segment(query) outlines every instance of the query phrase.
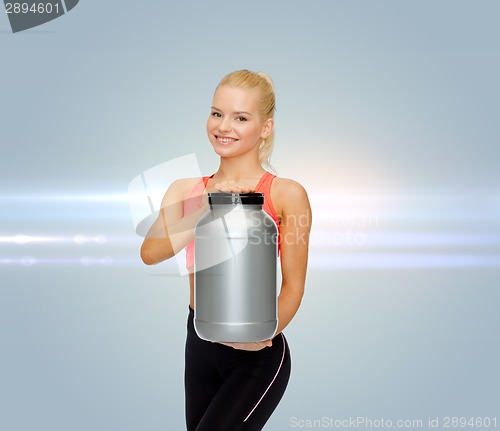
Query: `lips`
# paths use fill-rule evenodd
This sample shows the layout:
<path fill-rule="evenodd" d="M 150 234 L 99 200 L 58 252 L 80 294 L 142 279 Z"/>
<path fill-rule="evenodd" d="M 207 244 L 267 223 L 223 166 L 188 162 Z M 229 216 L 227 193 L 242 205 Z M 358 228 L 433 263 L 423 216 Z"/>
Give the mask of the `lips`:
<path fill-rule="evenodd" d="M 230 137 L 222 136 L 218 135 L 214 135 L 216 140 L 218 144 L 226 146 L 233 144 L 233 143 L 238 141 L 238 139 Z"/>

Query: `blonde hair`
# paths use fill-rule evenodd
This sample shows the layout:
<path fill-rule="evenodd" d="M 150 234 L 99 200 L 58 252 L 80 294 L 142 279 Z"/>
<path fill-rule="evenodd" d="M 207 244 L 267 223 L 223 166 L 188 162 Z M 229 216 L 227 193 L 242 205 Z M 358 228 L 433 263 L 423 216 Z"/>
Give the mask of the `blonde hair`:
<path fill-rule="evenodd" d="M 254 72 L 247 70 L 239 70 L 230 73 L 223 78 L 217 87 L 218 88 L 223 85 L 247 89 L 257 89 L 260 94 L 260 111 L 261 119 L 265 121 L 270 118 L 274 118 L 275 106 L 275 93 L 273 81 L 269 75 L 263 72 Z M 266 166 L 275 172 L 275 170 L 270 163 L 270 157 L 273 149 L 274 141 L 274 128 L 272 132 L 261 144 L 258 153 L 259 161 L 262 166 Z"/>

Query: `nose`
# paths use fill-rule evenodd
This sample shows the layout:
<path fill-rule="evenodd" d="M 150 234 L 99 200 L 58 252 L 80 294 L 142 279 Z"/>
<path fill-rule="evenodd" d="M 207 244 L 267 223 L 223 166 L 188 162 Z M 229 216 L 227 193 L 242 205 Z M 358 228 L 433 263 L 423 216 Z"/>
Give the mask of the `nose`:
<path fill-rule="evenodd" d="M 219 127 L 218 127 L 220 132 L 227 132 L 231 131 L 230 117 L 229 119 L 227 115 L 220 120 Z"/>

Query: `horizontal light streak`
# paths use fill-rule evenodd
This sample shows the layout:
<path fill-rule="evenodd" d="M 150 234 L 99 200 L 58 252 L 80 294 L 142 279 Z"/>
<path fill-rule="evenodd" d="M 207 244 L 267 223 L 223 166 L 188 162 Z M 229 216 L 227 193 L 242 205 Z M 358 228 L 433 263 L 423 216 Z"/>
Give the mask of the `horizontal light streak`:
<path fill-rule="evenodd" d="M 46 236 L 38 236 L 19 234 L 12 236 L 0 236 L 0 243 L 12 243 L 22 245 L 30 243 L 49 243 L 64 242 L 68 242 L 70 239 L 62 237 Z"/>
<path fill-rule="evenodd" d="M 408 232 L 402 233 L 387 233 L 369 232 L 370 241 L 379 246 L 469 246 L 492 246 L 496 245 L 500 246 L 500 233 L 495 234 L 491 233 L 476 233 L 472 234 L 460 233 L 425 233 L 421 232 L 417 233 Z"/>
<path fill-rule="evenodd" d="M 313 213 L 313 225 L 310 242 L 309 268 L 331 270 L 354 269 L 372 269 L 500 267 L 500 195 L 388 195 L 309 192 Z M 0 235 L 0 266 L 28 267 L 64 265 L 86 267 L 139 266 L 149 270 L 140 259 L 138 245 L 143 239 L 134 233 L 130 205 L 143 203 L 146 196 L 142 194 L 114 193 L 69 193 L 0 195 L 3 235 Z M 75 234 L 60 234 L 33 233 L 5 234 L 6 225 L 11 233 L 25 228 L 9 227 L 10 222 L 25 226 L 38 226 L 37 230 L 43 232 L 43 224 L 47 219 L 68 230 L 76 230 Z M 111 232 L 121 229 L 123 235 L 77 233 L 80 225 L 84 231 L 89 226 L 105 231 L 107 222 Z M 122 254 L 131 252 L 123 244 L 135 244 L 136 255 L 128 257 Z M 174 259 L 163 264 L 175 270 L 176 264 Z M 69 252 L 88 255 L 68 257 Z M 130 232 L 122 221 L 129 219 Z M 26 211 L 25 205 L 30 205 L 30 211 Z M 78 219 L 78 225 L 70 226 Z M 120 221 L 120 225 L 109 221 Z M 42 251 L 38 246 L 45 246 Z"/>
<path fill-rule="evenodd" d="M 78 258 L 48 257 L 41 258 L 32 256 L 24 256 L 20 258 L 0 258 L 0 265 L 10 265 L 30 267 L 31 266 L 48 265 L 52 265 L 56 266 L 61 265 L 69 265 L 92 266 L 98 265 L 103 266 L 120 265 L 127 264 L 125 265 L 139 264 L 144 265 L 139 258 L 118 258 L 110 256 L 99 257 L 87 256 L 83 256 Z"/>
<path fill-rule="evenodd" d="M 313 229 L 311 233 L 310 246 L 331 246 L 336 248 L 343 245 L 350 246 L 375 247 L 381 248 L 388 247 L 413 247 L 417 246 L 426 247 L 461 246 L 465 247 L 474 246 L 500 246 L 500 232 L 490 231 L 469 233 L 459 232 L 413 232 L 409 231 L 395 232 L 380 232 L 375 228 L 360 228 L 344 226 L 340 227 L 325 227 Z M 94 235 L 88 234 L 62 235 L 40 235 L 19 234 L 15 235 L 0 236 L 0 243 L 7 244 L 13 244 L 23 246 L 33 244 L 99 245 L 125 243 L 137 243 L 142 241 L 142 237 L 132 234 L 128 236 L 112 236 L 101 234 Z M 347 241 L 350 237 L 351 242 Z"/>
<path fill-rule="evenodd" d="M 126 203 L 137 200 L 144 200 L 144 195 L 112 194 L 41 194 L 29 195 L 24 195 L 20 194 L 12 195 L 6 195 L 0 196 L 0 204 L 2 201 L 9 202 L 27 203 L 30 202 L 86 202 L 84 203 L 93 202 L 101 202 L 108 203 L 112 202 L 117 203 L 125 202 Z"/>
<path fill-rule="evenodd" d="M 441 202 L 446 201 L 450 202 L 471 201 L 486 201 L 495 200 L 500 203 L 500 191 L 496 193 L 481 194 L 480 191 L 472 193 L 463 193 L 457 194 L 453 192 L 443 194 L 421 193 L 409 192 L 404 194 L 372 193 L 353 193 L 345 192 L 332 193 L 328 191 L 323 192 L 309 191 L 308 196 L 310 200 L 325 200 L 329 202 L 342 201 L 364 201 L 368 200 L 387 201 L 432 201 Z"/>
<path fill-rule="evenodd" d="M 397 247 L 401 248 L 412 247 L 499 247 L 500 251 L 500 233 L 453 233 L 403 232 L 378 232 L 368 229 L 345 228 L 343 229 L 326 229 L 324 228 L 311 231 L 310 243 L 312 247 L 321 247 L 326 248 L 331 247 L 338 248 L 339 246 L 354 247 L 384 248 L 391 247 Z"/>
<path fill-rule="evenodd" d="M 0 243 L 9 243 L 21 245 L 24 245 L 32 243 L 73 243 L 78 245 L 91 243 L 105 244 L 108 240 L 106 235 L 102 235 L 91 236 L 80 234 L 69 236 L 43 236 L 20 234 L 7 236 L 0 236 Z"/>
<path fill-rule="evenodd" d="M 311 253 L 308 263 L 310 269 L 340 270 L 359 269 L 409 269 L 420 268 L 424 269 L 441 268 L 500 267 L 500 255 L 473 255 L 433 254 L 377 253 Z M 128 258 L 108 256 L 101 257 L 83 256 L 79 258 L 39 258 L 31 256 L 24 256 L 20 258 L 0 258 L 0 266 L 20 266 L 24 267 L 74 265 L 84 267 L 96 266 L 105 267 L 125 265 L 130 266 L 138 266 L 148 268 L 139 258 Z M 168 266 L 174 268 L 176 262 L 170 261 L 161 264 L 164 269 Z"/>
<path fill-rule="evenodd" d="M 309 262 L 309 268 L 334 270 L 347 269 L 382 269 L 443 268 L 488 267 L 500 267 L 500 255 L 464 255 L 442 254 L 418 254 L 392 253 L 388 254 L 384 253 L 363 253 L 341 254 L 329 253 L 321 254 L 315 253 L 310 255 Z"/>

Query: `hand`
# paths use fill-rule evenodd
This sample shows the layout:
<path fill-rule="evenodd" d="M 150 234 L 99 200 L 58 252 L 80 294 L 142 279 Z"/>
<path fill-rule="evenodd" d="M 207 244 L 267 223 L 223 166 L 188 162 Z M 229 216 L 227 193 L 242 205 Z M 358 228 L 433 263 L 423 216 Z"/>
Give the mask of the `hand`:
<path fill-rule="evenodd" d="M 249 193 L 254 192 L 254 188 L 251 188 L 241 183 L 238 183 L 232 180 L 228 181 L 225 181 L 217 183 L 214 185 L 214 189 L 220 191 L 220 192 L 233 193 Z"/>
<path fill-rule="evenodd" d="M 258 342 L 242 342 L 244 343 L 236 342 L 221 342 L 220 344 L 227 345 L 225 346 L 231 347 L 238 350 L 257 351 L 261 350 L 267 347 L 271 347 L 272 345 L 272 339 L 262 341 Z"/>

